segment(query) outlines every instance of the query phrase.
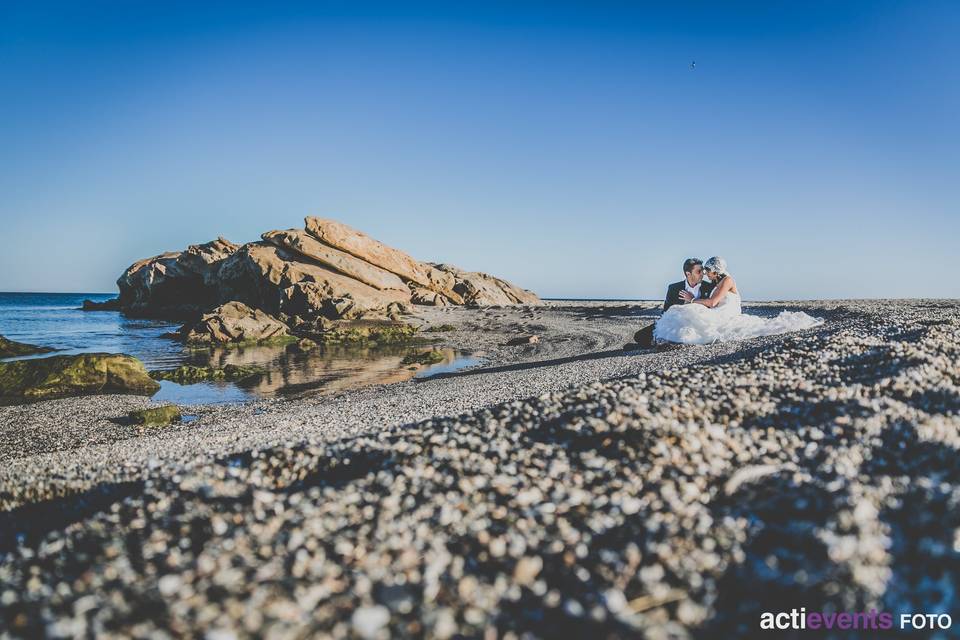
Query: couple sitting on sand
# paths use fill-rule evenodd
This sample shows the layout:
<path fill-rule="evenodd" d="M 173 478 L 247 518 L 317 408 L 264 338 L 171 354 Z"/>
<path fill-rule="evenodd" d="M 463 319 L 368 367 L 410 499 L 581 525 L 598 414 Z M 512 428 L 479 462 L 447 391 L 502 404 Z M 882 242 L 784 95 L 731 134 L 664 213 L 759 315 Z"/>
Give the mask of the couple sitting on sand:
<path fill-rule="evenodd" d="M 664 313 L 656 323 L 638 331 L 635 340 L 642 346 L 649 346 L 656 341 L 689 344 L 709 344 L 805 329 L 823 322 L 804 313 L 784 311 L 772 319 L 741 313 L 741 298 L 737 283 L 728 270 L 726 260 L 716 255 L 704 263 L 696 258 L 688 258 L 683 264 L 684 280 L 670 285 L 663 305 Z"/>

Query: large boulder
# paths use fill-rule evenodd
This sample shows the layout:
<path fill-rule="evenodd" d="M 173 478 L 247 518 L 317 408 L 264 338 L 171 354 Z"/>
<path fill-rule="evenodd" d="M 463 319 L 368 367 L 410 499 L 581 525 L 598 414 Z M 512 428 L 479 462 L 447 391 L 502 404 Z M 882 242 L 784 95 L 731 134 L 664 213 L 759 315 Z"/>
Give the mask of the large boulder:
<path fill-rule="evenodd" d="M 208 310 L 218 303 L 218 269 L 220 262 L 238 250 L 239 246 L 222 238 L 200 245 L 192 245 L 184 251 L 166 253 L 134 263 L 118 278 L 119 304 L 125 314 L 159 317 L 182 317 Z"/>
<path fill-rule="evenodd" d="M 150 395 L 159 390 L 160 385 L 149 376 L 142 362 L 132 356 L 121 354 L 92 353 L 88 354 L 57 356 L 0 363 L 0 397 L 34 400 L 65 396 L 104 393 L 129 393 Z"/>
<path fill-rule="evenodd" d="M 238 246 L 222 238 L 178 252 L 164 254 L 132 264 L 119 279 L 121 309 L 125 314 L 191 320 L 233 300 L 275 316 L 297 316 L 308 319 L 326 318 L 330 320 L 389 319 L 397 314 L 390 310 L 412 304 L 439 305 L 498 305 L 539 302 L 534 294 L 492 276 L 419 261 L 344 224 L 331 220 L 308 216 L 304 230 L 266 231 L 260 241 Z"/>
<path fill-rule="evenodd" d="M 233 344 L 263 342 L 292 341 L 286 325 L 273 317 L 258 309 L 253 309 L 242 303 L 234 301 L 220 306 L 210 313 L 203 315 L 199 321 L 192 325 L 184 326 L 179 333 L 188 344 Z"/>
<path fill-rule="evenodd" d="M 0 358 L 15 357 L 45 353 L 53 351 L 51 348 L 13 341 L 6 338 L 0 334 Z"/>

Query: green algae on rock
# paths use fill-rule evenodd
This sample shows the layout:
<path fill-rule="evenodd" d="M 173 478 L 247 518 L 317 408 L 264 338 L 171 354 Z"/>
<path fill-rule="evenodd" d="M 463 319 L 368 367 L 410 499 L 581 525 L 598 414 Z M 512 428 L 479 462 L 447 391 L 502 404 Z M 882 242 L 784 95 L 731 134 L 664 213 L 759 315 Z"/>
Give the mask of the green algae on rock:
<path fill-rule="evenodd" d="M 40 353 L 47 353 L 53 351 L 51 348 L 22 343 L 10 340 L 0 335 L 0 358 L 12 357 L 39 354 Z"/>
<path fill-rule="evenodd" d="M 149 375 L 155 380 L 162 380 L 171 381 L 183 385 L 209 381 L 239 381 L 264 375 L 268 371 L 262 367 L 252 366 L 244 366 L 229 364 L 221 368 L 201 366 L 184 365 L 172 370 L 159 370 L 151 371 Z"/>
<path fill-rule="evenodd" d="M 132 423 L 143 426 L 166 426 L 181 420 L 182 416 L 178 407 L 174 405 L 164 405 L 162 406 L 136 410 L 128 412 L 128 417 Z"/>
<path fill-rule="evenodd" d="M 66 356 L 59 356 L 0 363 L 0 397 L 10 397 L 34 400 L 66 396 L 105 393 L 127 393 L 151 395 L 160 389 L 159 384 L 150 378 L 142 362 L 131 356 L 123 354 L 92 353 Z"/>
<path fill-rule="evenodd" d="M 336 343 L 389 345 L 396 344 L 406 344 L 423 342 L 422 338 L 418 337 L 418 328 L 408 324 L 397 322 L 379 322 L 358 321 L 333 326 L 320 333 L 310 335 L 310 337 L 324 344 Z"/>

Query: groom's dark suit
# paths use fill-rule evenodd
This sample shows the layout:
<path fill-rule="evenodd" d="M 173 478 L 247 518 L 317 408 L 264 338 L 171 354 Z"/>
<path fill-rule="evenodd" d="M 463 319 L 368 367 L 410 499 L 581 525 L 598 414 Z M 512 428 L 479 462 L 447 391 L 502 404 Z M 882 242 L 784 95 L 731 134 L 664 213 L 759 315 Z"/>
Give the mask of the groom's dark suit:
<path fill-rule="evenodd" d="M 664 312 L 672 306 L 683 302 L 680 294 L 685 288 L 686 280 L 681 281 L 670 285 L 669 284 L 663 307 Z M 637 331 L 634 337 L 635 342 L 642 347 L 648 347 L 652 345 L 654 340 L 653 333 L 655 323 L 651 323 Z M 708 298 L 716 285 L 702 280 L 700 287 L 700 299 Z"/>
<path fill-rule="evenodd" d="M 669 284 L 663 307 L 664 312 L 675 304 L 679 304 L 683 302 L 680 296 L 680 292 L 684 291 L 686 282 L 687 281 L 683 280 L 672 284 Z M 715 285 L 706 281 L 702 281 L 700 287 L 700 299 L 709 298 Z"/>

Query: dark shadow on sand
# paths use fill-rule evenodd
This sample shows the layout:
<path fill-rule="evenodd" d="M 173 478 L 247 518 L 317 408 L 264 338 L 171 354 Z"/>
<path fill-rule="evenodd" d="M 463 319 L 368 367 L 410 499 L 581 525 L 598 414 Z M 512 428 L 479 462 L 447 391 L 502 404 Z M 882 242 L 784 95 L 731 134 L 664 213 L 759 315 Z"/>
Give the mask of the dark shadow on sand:
<path fill-rule="evenodd" d="M 111 505 L 131 496 L 143 494 L 145 481 L 129 481 L 131 482 L 106 483 L 84 492 L 50 500 L 28 504 L 0 513 L 0 554 L 13 550 L 20 542 L 34 547 L 49 532 L 63 529 L 92 515 L 109 509 Z"/>

